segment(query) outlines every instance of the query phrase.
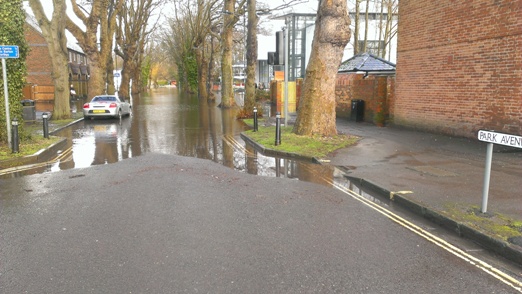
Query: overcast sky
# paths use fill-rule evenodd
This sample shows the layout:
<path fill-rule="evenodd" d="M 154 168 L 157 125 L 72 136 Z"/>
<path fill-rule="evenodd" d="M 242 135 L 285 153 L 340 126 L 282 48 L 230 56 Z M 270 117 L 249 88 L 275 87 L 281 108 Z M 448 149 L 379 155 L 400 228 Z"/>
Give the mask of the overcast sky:
<path fill-rule="evenodd" d="M 284 25 L 284 21 L 268 20 L 272 17 L 268 15 L 266 16 L 260 16 L 266 20 L 262 23 L 271 31 L 272 35 L 268 36 L 258 35 L 258 59 L 266 59 L 268 52 L 275 51 L 275 32 L 280 30 Z M 290 13 L 315 13 L 318 5 L 318 0 L 305 0 L 304 2 L 289 8 L 273 13 L 273 15 L 282 15 Z M 53 5 L 52 0 L 40 0 L 48 17 L 50 18 L 53 10 Z M 286 1 L 258 0 L 258 3 L 267 3 L 271 9 L 278 6 Z M 67 31 L 68 46 L 74 49 L 80 49 L 72 35 Z M 75 17 L 68 0 L 67 3 L 68 11 L 67 13 L 73 20 Z M 27 11 L 31 11 L 28 2 L 24 0 L 24 6 Z"/>

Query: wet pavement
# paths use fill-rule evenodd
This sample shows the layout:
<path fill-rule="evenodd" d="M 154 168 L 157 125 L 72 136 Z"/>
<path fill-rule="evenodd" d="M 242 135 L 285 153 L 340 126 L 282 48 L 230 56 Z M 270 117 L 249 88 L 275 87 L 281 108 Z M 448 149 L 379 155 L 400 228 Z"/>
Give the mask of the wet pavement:
<path fill-rule="evenodd" d="M 373 293 L 518 293 L 522 285 L 508 273 L 426 236 L 430 233 L 424 230 L 421 236 L 413 232 L 415 225 L 397 222 L 397 216 L 348 191 L 305 182 L 271 177 L 261 177 L 239 172 L 208 160 L 166 154 L 149 153 L 115 163 L 9 179 L 9 190 L 3 190 L 0 199 L 0 235 L 3 241 L 0 247 L 0 293 Z"/>
<path fill-rule="evenodd" d="M 364 181 L 369 186 L 375 185 L 379 189 L 393 197 L 394 202 L 422 216 L 442 224 L 464 236 L 472 239 L 508 258 L 522 264 L 522 240 L 518 237 L 508 240 L 503 239 L 491 233 L 491 227 L 499 223 L 508 223 L 521 233 L 522 211 L 522 150 L 496 145 L 494 151 L 487 209 L 487 213 L 481 214 L 486 152 L 486 143 L 473 139 L 459 138 L 391 127 L 380 128 L 370 124 L 338 120 L 337 127 L 340 132 L 362 137 L 357 145 L 337 151 L 329 156 L 330 164 L 338 167 L 356 182 Z M 459 214 L 474 214 L 478 218 L 461 221 Z"/>
<path fill-rule="evenodd" d="M 160 89 L 150 95 L 134 100 L 134 115 L 120 122 L 115 120 L 97 120 L 80 122 L 57 133 L 57 135 L 70 138 L 70 156 L 39 168 L 38 173 L 107 164 L 151 153 L 178 155 L 207 159 L 246 173 L 265 176 L 293 178 L 330 186 L 334 181 L 360 188 L 372 188 L 370 193 L 383 194 L 386 198 L 394 191 L 394 200 L 387 203 L 403 205 L 423 216 L 441 223 L 447 223 L 453 220 L 438 215 L 480 206 L 481 202 L 485 154 L 485 144 L 476 140 L 457 138 L 389 127 L 381 128 L 365 123 L 357 123 L 341 119 L 336 120 L 339 132 L 362 137 L 357 145 L 337 151 L 329 157 L 330 163 L 319 165 L 303 161 L 269 157 L 260 154 L 249 144 L 242 142 L 239 134 L 249 127 L 236 120 L 234 110 L 223 110 L 216 107 L 218 102 L 202 103 L 194 96 L 179 96 L 167 89 Z M 522 175 L 522 152 L 496 146 L 493 163 L 488 211 L 490 215 L 500 214 L 519 221 L 522 217 L 522 205 L 518 205 L 522 190 L 519 182 Z M 522 246 L 486 235 L 493 244 L 485 244 L 496 250 L 509 250 L 499 254 L 512 256 L 520 263 Z M 468 228 L 460 222 L 449 224 L 450 229 L 468 237 L 476 232 L 467 233 Z"/>

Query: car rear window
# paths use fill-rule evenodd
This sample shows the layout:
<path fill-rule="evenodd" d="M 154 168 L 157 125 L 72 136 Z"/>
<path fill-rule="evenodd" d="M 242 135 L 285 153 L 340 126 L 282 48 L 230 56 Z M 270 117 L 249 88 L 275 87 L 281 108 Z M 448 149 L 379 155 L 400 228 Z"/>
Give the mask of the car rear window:
<path fill-rule="evenodd" d="M 92 101 L 94 102 L 95 101 L 116 101 L 116 97 L 110 96 L 98 96 L 94 97 Z"/>

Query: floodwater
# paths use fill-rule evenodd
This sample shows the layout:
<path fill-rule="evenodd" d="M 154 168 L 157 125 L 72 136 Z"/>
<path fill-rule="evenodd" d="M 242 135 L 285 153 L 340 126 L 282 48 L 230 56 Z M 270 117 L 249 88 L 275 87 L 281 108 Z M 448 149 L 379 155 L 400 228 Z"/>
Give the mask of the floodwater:
<path fill-rule="evenodd" d="M 57 160 L 0 176 L 6 178 L 36 173 L 52 172 L 74 168 L 85 168 L 90 166 L 113 163 L 152 152 L 193 157 L 210 160 L 239 171 L 255 175 L 292 178 L 321 183 L 330 183 L 336 169 L 330 166 L 288 159 L 269 157 L 257 152 L 250 144 L 246 144 L 240 137 L 240 133 L 250 128 L 241 121 L 236 119 L 237 109 L 219 109 L 219 98 L 215 101 L 200 100 L 197 96 L 180 94 L 176 88 L 159 88 L 139 97 L 132 97 L 133 115 L 120 120 L 114 119 L 98 119 L 81 121 L 54 134 L 58 136 L 68 138 L 68 149 L 62 151 L 63 155 Z M 242 105 L 243 95 L 237 95 L 236 101 L 238 105 Z M 76 108 L 81 111 L 81 102 L 77 102 Z"/>

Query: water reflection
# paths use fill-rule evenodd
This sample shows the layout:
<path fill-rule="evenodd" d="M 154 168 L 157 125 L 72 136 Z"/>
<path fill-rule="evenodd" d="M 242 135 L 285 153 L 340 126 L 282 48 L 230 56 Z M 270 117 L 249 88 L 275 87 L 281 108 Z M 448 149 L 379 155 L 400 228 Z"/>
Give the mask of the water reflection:
<path fill-rule="evenodd" d="M 259 153 L 240 138 L 240 133 L 248 129 L 246 125 L 236 119 L 237 109 L 222 109 L 217 106 L 220 102 L 219 96 L 215 101 L 200 100 L 196 95 L 183 95 L 171 88 L 160 88 L 140 97 L 132 97 L 133 114 L 123 119 L 98 119 L 82 121 L 58 132 L 54 135 L 68 138 L 71 155 L 28 172 L 21 172 L 16 175 L 38 172 L 56 171 L 73 168 L 82 168 L 95 165 L 108 164 L 152 152 L 193 157 L 211 160 L 237 170 L 255 175 L 290 178 L 330 185 L 334 171 L 333 167 L 287 159 L 267 157 Z"/>

